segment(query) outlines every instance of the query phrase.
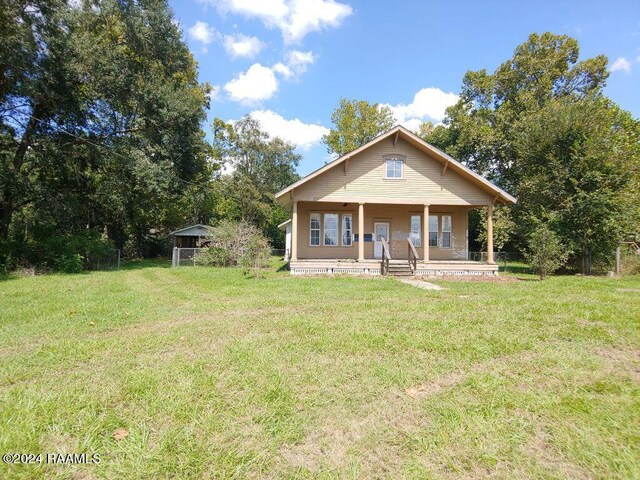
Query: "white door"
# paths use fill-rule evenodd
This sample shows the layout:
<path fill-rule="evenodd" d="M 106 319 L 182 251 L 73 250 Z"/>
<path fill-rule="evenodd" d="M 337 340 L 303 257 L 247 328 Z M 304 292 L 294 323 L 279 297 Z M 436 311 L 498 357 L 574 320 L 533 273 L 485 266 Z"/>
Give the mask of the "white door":
<path fill-rule="evenodd" d="M 374 225 L 374 258 L 381 259 L 382 257 L 382 237 L 389 242 L 389 223 L 385 222 L 375 222 Z"/>

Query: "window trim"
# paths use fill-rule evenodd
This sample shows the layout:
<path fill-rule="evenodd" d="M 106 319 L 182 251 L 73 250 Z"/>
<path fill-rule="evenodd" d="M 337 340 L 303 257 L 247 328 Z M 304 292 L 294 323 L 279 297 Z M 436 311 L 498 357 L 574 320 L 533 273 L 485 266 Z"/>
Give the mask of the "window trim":
<path fill-rule="evenodd" d="M 324 212 L 323 216 L 322 235 L 322 246 L 329 247 L 340 247 L 340 214 L 336 212 Z M 326 215 L 336 215 L 336 244 L 326 244 Z"/>
<path fill-rule="evenodd" d="M 384 167 L 383 178 L 387 180 L 404 180 L 405 178 L 406 157 L 403 155 L 386 155 L 382 158 L 384 159 L 384 164 L 383 162 Z M 400 177 L 392 177 L 388 176 L 388 162 L 395 161 L 400 162 Z"/>
<path fill-rule="evenodd" d="M 353 214 L 349 213 L 342 213 L 340 220 L 341 231 L 339 233 L 340 238 L 341 242 L 341 246 L 345 247 L 349 247 L 353 246 Z M 349 243 L 347 244 L 344 242 L 345 238 L 345 221 L 346 217 L 350 219 L 350 228 L 348 229 L 349 233 Z"/>
<path fill-rule="evenodd" d="M 309 240 L 308 242 L 310 247 L 318 247 L 322 246 L 321 238 L 322 230 L 322 214 L 318 212 L 310 212 L 309 217 Z M 318 244 L 316 245 L 312 243 L 312 236 L 311 231 L 316 230 L 311 227 L 314 215 L 318 217 Z"/>
<path fill-rule="evenodd" d="M 422 221 L 423 215 L 418 213 L 410 213 L 410 223 L 409 227 L 410 237 L 415 248 L 422 248 L 422 232 L 423 228 Z M 419 220 L 418 222 L 417 245 L 413 236 L 413 218 L 417 216 Z"/>

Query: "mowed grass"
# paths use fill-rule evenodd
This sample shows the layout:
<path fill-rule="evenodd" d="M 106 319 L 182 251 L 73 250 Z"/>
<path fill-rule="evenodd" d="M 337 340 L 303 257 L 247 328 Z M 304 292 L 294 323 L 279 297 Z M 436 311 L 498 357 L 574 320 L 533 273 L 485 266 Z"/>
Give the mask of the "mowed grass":
<path fill-rule="evenodd" d="M 240 270 L 197 267 L 172 269 L 166 263 L 146 262 L 117 271 L 0 280 L 0 453 L 100 453 L 99 465 L 0 465 L 0 478 L 106 478 L 110 479 L 213 478 L 640 478 L 640 279 L 553 277 L 540 283 L 531 276 L 509 282 L 438 281 L 444 291 L 423 290 L 384 278 L 296 278 L 275 269 L 259 280 L 245 278 Z M 119 441 L 114 438 L 115 429 L 125 429 L 129 434 Z"/>

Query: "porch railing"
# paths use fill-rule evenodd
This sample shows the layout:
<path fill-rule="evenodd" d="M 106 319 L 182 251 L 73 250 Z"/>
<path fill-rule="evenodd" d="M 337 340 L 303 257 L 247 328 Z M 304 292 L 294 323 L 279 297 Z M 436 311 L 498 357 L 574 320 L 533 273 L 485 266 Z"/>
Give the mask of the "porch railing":
<path fill-rule="evenodd" d="M 414 275 L 417 269 L 417 265 L 418 255 L 414 245 L 411 238 L 408 238 L 408 254 L 409 264 Z"/>
<path fill-rule="evenodd" d="M 391 258 L 389 244 L 385 238 L 381 238 L 382 248 L 381 272 L 382 275 L 388 275 L 389 271 L 389 265 Z"/>

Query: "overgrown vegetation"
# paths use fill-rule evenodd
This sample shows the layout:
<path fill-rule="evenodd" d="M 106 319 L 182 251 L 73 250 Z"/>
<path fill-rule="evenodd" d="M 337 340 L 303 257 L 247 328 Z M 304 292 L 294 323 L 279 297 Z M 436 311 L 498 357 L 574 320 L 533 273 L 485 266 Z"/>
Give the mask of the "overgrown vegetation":
<path fill-rule="evenodd" d="M 167 263 L 134 262 L 118 271 L 8 279 L 0 282 L 0 452 L 101 453 L 99 465 L 0 465 L 0 478 L 20 479 L 71 478 L 378 478 L 584 478 L 637 479 L 640 453 L 638 413 L 640 279 L 563 276 L 518 281 L 504 274 L 499 282 L 438 282 L 446 290 L 423 290 L 384 278 L 291 278 L 287 272 L 266 271 L 262 281 L 247 281 L 239 269 L 194 267 L 171 269 Z"/>
<path fill-rule="evenodd" d="M 546 222 L 539 222 L 528 237 L 528 244 L 524 254 L 525 259 L 531 266 L 534 272 L 543 280 L 550 274 L 554 272 L 566 264 L 570 252 L 561 242 L 559 238 Z"/>
<path fill-rule="evenodd" d="M 237 266 L 243 267 L 247 271 L 252 271 L 256 278 L 260 276 L 260 271 L 268 262 L 270 256 L 271 246 L 268 241 L 257 227 L 245 221 L 223 220 L 219 225 L 212 229 L 210 245 L 196 256 L 196 264 L 203 266 L 222 266 L 226 267 Z"/>

